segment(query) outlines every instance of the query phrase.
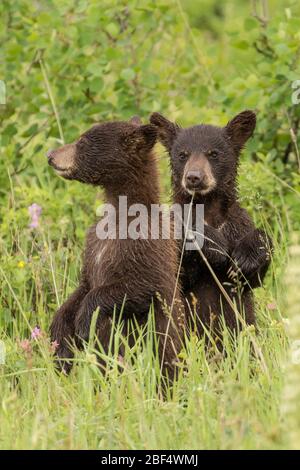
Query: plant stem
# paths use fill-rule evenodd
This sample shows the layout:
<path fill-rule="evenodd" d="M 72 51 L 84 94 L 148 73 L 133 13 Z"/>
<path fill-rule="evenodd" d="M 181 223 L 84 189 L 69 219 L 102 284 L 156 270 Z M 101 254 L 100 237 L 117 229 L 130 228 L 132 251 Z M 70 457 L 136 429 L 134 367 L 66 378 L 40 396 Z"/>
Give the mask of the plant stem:
<path fill-rule="evenodd" d="M 54 98 L 48 78 L 46 68 L 43 60 L 41 56 L 39 56 L 38 61 L 41 68 L 42 73 L 45 84 L 49 98 L 50 99 L 53 110 L 56 119 L 61 141 L 64 146 L 65 142 L 63 132 L 59 115 Z"/>

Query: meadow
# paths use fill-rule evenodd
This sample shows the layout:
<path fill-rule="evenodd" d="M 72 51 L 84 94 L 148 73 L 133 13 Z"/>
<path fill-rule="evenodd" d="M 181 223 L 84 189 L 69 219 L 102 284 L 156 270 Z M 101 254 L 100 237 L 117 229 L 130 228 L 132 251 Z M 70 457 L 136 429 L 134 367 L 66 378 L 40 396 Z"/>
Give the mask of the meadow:
<path fill-rule="evenodd" d="M 48 0 L 3 0 L 0 5 L 0 85 L 0 449 L 280 449 L 300 447 L 300 354 L 299 291 L 300 241 L 300 162 L 299 151 L 300 99 L 296 81 L 300 79 L 300 9 L 298 0 L 241 1 L 193 0 Z M 93 339 L 76 357 L 76 364 L 69 378 L 56 373 L 53 363 L 53 346 L 49 338 L 49 325 L 56 310 L 77 285 L 86 228 L 96 220 L 96 210 L 104 200 L 100 190 L 59 178 L 47 165 L 46 152 L 64 143 L 71 142 L 95 122 L 139 116 L 146 122 L 152 111 L 159 111 L 184 126 L 202 122 L 223 125 L 243 108 L 257 111 L 257 130 L 242 155 L 239 172 L 239 197 L 242 205 L 249 210 L 257 225 L 266 229 L 275 243 L 272 263 L 263 287 L 255 290 L 258 331 L 248 326 L 233 344 L 229 331 L 224 330 L 225 356 L 216 350 L 207 357 L 203 342 L 192 335 L 181 355 L 184 365 L 177 381 L 164 399 L 158 392 L 159 367 L 149 344 L 143 347 L 142 331 L 134 349 L 127 347 L 124 362 L 112 354 L 107 359 L 111 366 L 106 378 L 97 368 Z M 170 174 L 167 155 L 159 145 L 163 201 L 170 201 Z M 38 218 L 32 215 L 32 207 L 39 212 Z"/>

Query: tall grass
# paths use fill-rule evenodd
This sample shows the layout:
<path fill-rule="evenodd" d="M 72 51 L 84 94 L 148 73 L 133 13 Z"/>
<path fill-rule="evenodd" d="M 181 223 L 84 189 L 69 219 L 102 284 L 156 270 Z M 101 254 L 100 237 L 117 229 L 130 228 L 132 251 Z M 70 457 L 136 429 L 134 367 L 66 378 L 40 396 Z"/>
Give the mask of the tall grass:
<path fill-rule="evenodd" d="M 281 284 L 271 273 L 281 269 L 284 246 L 276 247 L 271 271 L 265 288 L 257 290 L 257 312 L 259 328 L 256 338 L 263 360 L 250 353 L 254 332 L 252 327 L 245 328 L 234 344 L 228 331 L 223 331 L 227 354 L 223 356 L 216 349 L 205 355 L 204 343 L 192 335 L 181 355 L 182 365 L 178 380 L 163 399 L 157 391 L 160 378 L 160 368 L 149 341 L 142 348 L 145 332 L 138 332 L 136 348 L 131 349 L 126 345 L 124 361 L 112 354 L 105 359 L 111 364 L 105 377 L 96 365 L 96 353 L 92 340 L 83 352 L 76 352 L 74 368 L 69 378 L 57 374 L 54 370 L 48 328 L 53 312 L 74 288 L 80 264 L 80 250 L 77 242 L 60 238 L 53 247 L 49 230 L 44 225 L 35 233 L 25 237 L 16 224 L 11 227 L 11 249 L 2 243 L 8 265 L 0 268 L 2 299 L 12 310 L 13 322 L 1 316 L 1 340 L 5 342 L 7 351 L 6 364 L 1 366 L 0 391 L 0 447 L 42 449 L 51 448 L 72 449 L 80 448 L 143 449 L 213 449 L 281 448 L 289 444 L 281 417 L 281 402 L 284 380 L 283 367 L 286 362 L 287 338 L 280 310 L 281 303 L 275 299 L 282 290 Z M 31 339 L 31 331 L 37 323 L 43 332 L 39 338 Z M 127 342 L 118 331 L 113 340 Z M 30 339 L 30 345 L 21 342 L 25 339 Z M 27 282 L 18 282 L 19 276 Z"/>

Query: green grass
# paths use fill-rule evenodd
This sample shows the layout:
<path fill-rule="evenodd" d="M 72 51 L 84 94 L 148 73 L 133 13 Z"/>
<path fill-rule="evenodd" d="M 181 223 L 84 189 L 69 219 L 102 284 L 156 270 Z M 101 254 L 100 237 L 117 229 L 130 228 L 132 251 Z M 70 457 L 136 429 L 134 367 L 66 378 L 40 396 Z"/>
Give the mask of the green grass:
<path fill-rule="evenodd" d="M 281 286 L 272 274 L 282 263 L 280 256 L 285 250 L 277 251 L 265 289 L 257 291 L 257 312 L 260 330 L 256 336 L 251 326 L 241 333 L 235 347 L 225 330 L 226 358 L 213 349 L 207 357 L 202 342 L 192 337 L 182 355 L 182 366 L 179 379 L 167 393 L 167 398 L 163 399 L 157 391 L 159 371 L 150 346 L 141 349 L 142 335 L 133 351 L 127 347 L 125 360 L 121 364 L 118 357 L 109 356 L 111 368 L 106 379 L 95 364 L 95 351 L 91 345 L 77 355 L 76 363 L 70 377 L 59 376 L 54 370 L 48 335 L 48 326 L 55 309 L 74 288 L 80 263 L 80 250 L 75 242 L 60 239 L 54 248 L 47 228 L 42 227 L 33 235 L 24 236 L 13 226 L 17 255 L 11 256 L 12 270 L 6 274 L 1 266 L 0 273 L 6 304 L 14 305 L 13 320 L 0 332 L 7 349 L 6 365 L 1 367 L 0 392 L 0 448 L 63 449 L 89 448 L 134 449 L 214 449 L 281 448 L 288 445 L 281 414 L 281 406 L 284 380 L 283 367 L 286 361 L 287 339 L 277 300 L 281 293 Z M 38 322 L 44 335 L 37 340 L 31 340 L 30 351 L 23 350 L 19 342 L 30 337 L 29 323 L 32 329 Z M 254 337 L 259 353 L 257 357 L 249 352 Z M 18 276 L 35 281 L 17 286 Z M 50 290 L 55 301 L 49 306 L 48 295 Z M 271 300 L 276 303 L 275 311 L 269 304 Z M 120 340 L 117 333 L 115 340 Z"/>
<path fill-rule="evenodd" d="M 168 390 L 164 399 L 157 392 L 160 383 L 159 368 L 149 345 L 141 349 L 142 335 L 138 338 L 136 349 L 130 350 L 127 346 L 125 361 L 111 355 L 107 359 L 111 366 L 106 379 L 97 367 L 95 353 L 92 344 L 78 354 L 70 377 L 59 376 L 54 369 L 48 332 L 51 319 L 56 309 L 76 286 L 80 268 L 83 236 L 85 230 L 94 218 L 94 209 L 100 201 L 91 204 L 97 193 L 93 188 L 83 194 L 81 184 L 71 182 L 63 183 L 68 196 L 67 207 L 57 199 L 56 176 L 46 171 L 40 174 L 38 168 L 35 177 L 40 181 L 35 188 L 26 186 L 26 174 L 19 179 L 10 179 L 11 185 L 2 227 L 5 235 L 0 241 L 2 261 L 0 268 L 2 311 L 0 322 L 0 338 L 5 344 L 7 352 L 5 365 L 0 366 L 0 448 L 9 449 L 89 449 L 276 449 L 290 447 L 290 425 L 296 420 L 284 411 L 285 384 L 297 391 L 298 373 L 287 380 L 285 372 L 288 361 L 288 341 L 286 326 L 288 313 L 284 299 L 285 287 L 284 283 L 289 241 L 292 237 L 288 196 L 294 189 L 279 179 L 278 185 L 269 184 L 265 186 L 275 223 L 272 228 L 266 219 L 264 207 L 257 203 L 256 196 L 268 175 L 268 169 L 262 161 L 255 164 L 244 162 L 240 169 L 240 188 L 242 201 L 251 211 L 257 224 L 264 226 L 270 231 L 275 244 L 274 256 L 264 287 L 255 291 L 258 332 L 249 327 L 233 342 L 228 332 L 224 332 L 227 355 L 223 357 L 216 349 L 205 355 L 203 342 L 191 338 L 181 356 L 182 365 L 178 381 Z M 29 218 L 26 206 L 36 200 L 43 206 L 40 227 L 34 231 L 28 228 Z M 169 188 L 169 174 L 164 157 L 161 164 L 163 186 Z M 40 326 L 44 336 L 36 340 L 31 340 L 31 331 L 36 325 Z M 29 351 L 25 351 L 21 342 L 30 339 Z M 295 286 L 289 300 L 293 306 Z M 257 354 L 251 354 L 253 340 Z M 116 334 L 115 341 L 123 340 Z M 287 185 L 287 194 L 281 189 Z"/>

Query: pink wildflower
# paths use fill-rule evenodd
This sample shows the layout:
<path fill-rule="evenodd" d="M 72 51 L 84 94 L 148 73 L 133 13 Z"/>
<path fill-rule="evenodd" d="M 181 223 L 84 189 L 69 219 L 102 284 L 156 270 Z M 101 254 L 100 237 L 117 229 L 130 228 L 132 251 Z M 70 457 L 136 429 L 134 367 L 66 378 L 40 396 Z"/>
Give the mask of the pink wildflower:
<path fill-rule="evenodd" d="M 42 333 L 40 328 L 39 327 L 35 327 L 32 331 L 31 335 L 32 339 L 37 339 L 42 336 Z"/>
<path fill-rule="evenodd" d="M 31 344 L 29 340 L 27 339 L 21 340 L 19 344 L 22 350 L 27 353 L 31 352 Z"/>
<path fill-rule="evenodd" d="M 29 214 L 31 218 L 31 222 L 29 226 L 31 228 L 37 228 L 39 225 L 39 218 L 41 214 L 42 210 L 42 209 L 38 204 L 34 203 L 32 205 L 28 207 Z"/>
<path fill-rule="evenodd" d="M 276 310 L 277 306 L 275 302 L 272 302 L 267 304 L 267 308 L 270 310 Z"/>

